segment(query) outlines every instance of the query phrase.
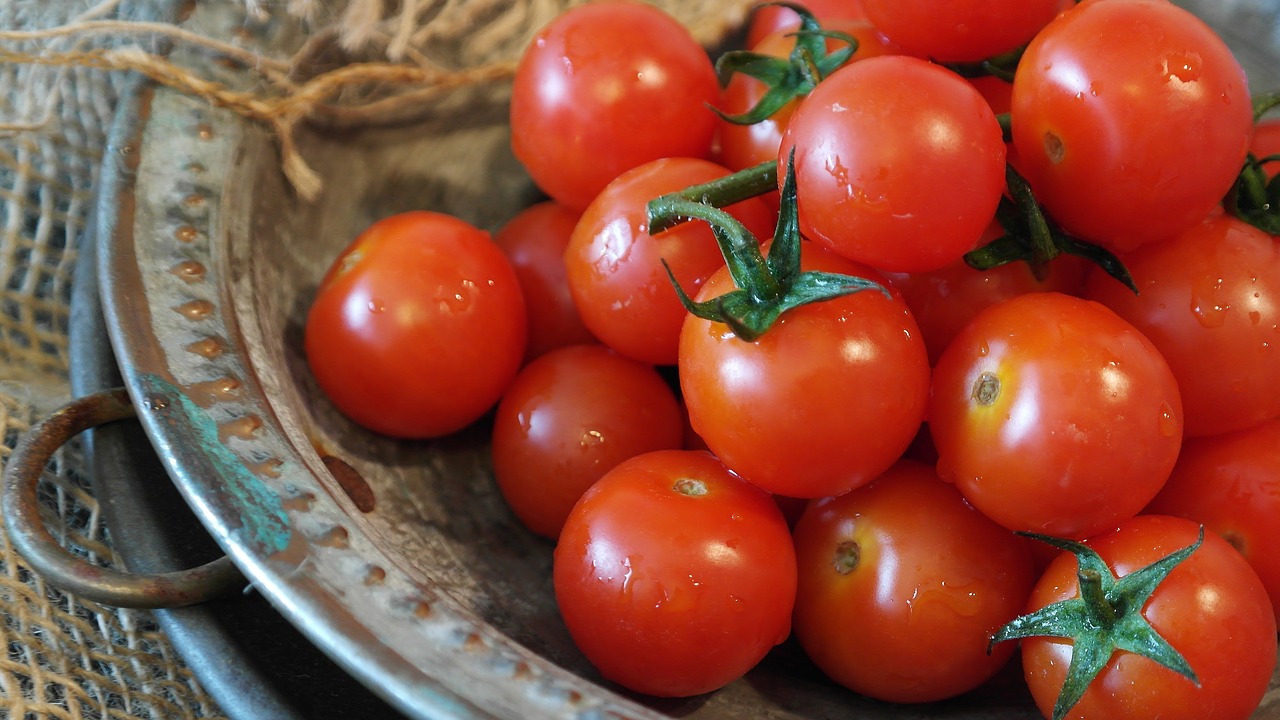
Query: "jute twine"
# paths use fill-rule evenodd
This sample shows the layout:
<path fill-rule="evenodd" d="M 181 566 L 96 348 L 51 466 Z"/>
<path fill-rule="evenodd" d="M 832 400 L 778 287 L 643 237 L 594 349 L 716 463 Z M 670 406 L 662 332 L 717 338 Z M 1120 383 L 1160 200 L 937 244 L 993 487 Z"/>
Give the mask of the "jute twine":
<path fill-rule="evenodd" d="M 24 433 L 41 417 L 70 399 L 68 335 L 74 264 L 94 198 L 102 155 L 126 71 L 133 71 L 267 125 L 279 140 L 282 167 L 301 198 L 313 197 L 325 180 L 314 173 L 293 141 L 295 130 L 306 122 L 320 129 L 409 122 L 432 112 L 440 98 L 462 87 L 492 86 L 499 93 L 512 75 L 517 57 L 535 31 L 576 0 L 198 0 L 235 4 L 247 27 L 283 17 L 304 28 L 302 43 L 286 58 L 263 55 L 245 38 L 210 38 L 152 18 L 162 17 L 167 0 L 0 0 L 0 468 Z M 0 661 L 0 718 L 214 718 L 223 716 L 147 613 L 103 607 L 57 591 L 29 570 L 0 531 L 0 632 L 9 652 Z M 43 476 L 48 526 L 70 549 L 106 566 L 117 560 L 84 475 L 82 449 L 74 442 L 63 448 Z M 745 19 L 747 0 L 653 0 L 690 27 L 701 42 L 712 45 Z M 234 87 L 168 61 L 166 48 L 193 47 L 245 79 Z"/>

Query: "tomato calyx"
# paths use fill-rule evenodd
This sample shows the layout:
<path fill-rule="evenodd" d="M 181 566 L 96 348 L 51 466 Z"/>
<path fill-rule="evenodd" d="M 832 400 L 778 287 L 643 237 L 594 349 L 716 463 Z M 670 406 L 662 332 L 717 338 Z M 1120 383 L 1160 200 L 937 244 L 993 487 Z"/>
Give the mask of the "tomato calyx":
<path fill-rule="evenodd" d="M 1136 294 L 1138 290 L 1128 270 L 1117 256 L 1106 249 L 1068 234 L 1048 218 L 1032 191 L 1029 184 L 1011 165 L 1006 165 L 1006 178 L 1010 194 L 1002 196 L 995 215 L 1005 234 L 989 243 L 966 254 L 963 260 L 976 270 L 987 270 L 1017 260 L 1025 261 L 1037 277 L 1043 277 L 1047 263 L 1063 253 L 1079 256 L 1097 265 L 1109 275 L 1123 284 Z"/>
<path fill-rule="evenodd" d="M 777 162 L 770 160 L 720 178 L 652 199 L 647 206 L 647 217 L 650 235 L 655 234 L 694 218 L 677 213 L 660 212 L 658 208 L 665 208 L 674 203 L 683 202 L 698 203 L 716 208 L 721 208 L 777 189 Z"/>
<path fill-rule="evenodd" d="M 1121 578 L 1117 578 L 1101 557 L 1092 549 L 1080 542 L 1030 533 L 1019 533 L 1075 554 L 1080 596 L 1048 605 L 1007 623 L 991 638 L 989 649 L 1003 641 L 1031 637 L 1058 637 L 1072 640 L 1072 653 L 1067 675 L 1053 709 L 1052 720 L 1062 720 L 1081 698 L 1088 687 L 1118 650 L 1146 657 L 1198 684 L 1197 675 L 1180 653 L 1151 626 L 1141 612 L 1145 603 L 1170 572 L 1193 553 L 1204 541 L 1204 529 L 1202 525 L 1195 542 Z"/>
<path fill-rule="evenodd" d="M 781 196 L 778 224 L 767 256 L 761 253 L 758 239 L 730 214 L 711 204 L 689 200 L 677 193 L 660 197 L 649 203 L 648 210 L 651 228 L 668 227 L 676 222 L 693 219 L 709 223 L 737 290 L 702 302 L 695 301 L 685 292 L 664 260 L 663 265 L 683 306 L 696 317 L 726 324 L 741 340 L 752 341 L 759 337 L 786 311 L 807 304 L 827 300 L 865 290 L 876 289 L 888 295 L 889 291 L 877 282 L 861 277 L 818 271 L 800 272 L 801 237 L 799 228 L 794 169 L 789 161 Z"/>
<path fill-rule="evenodd" d="M 1241 172 L 1223 200 L 1224 209 L 1230 214 L 1272 235 L 1280 235 L 1280 181 L 1273 177 L 1269 182 L 1265 164 L 1280 162 L 1280 155 L 1271 155 L 1260 158 L 1251 153 L 1247 157 Z M 1253 110 L 1255 123 L 1271 110 L 1280 105 L 1280 91 L 1258 95 L 1253 100 Z"/>
<path fill-rule="evenodd" d="M 754 124 L 769 118 L 788 103 L 807 94 L 822 80 L 849 61 L 857 50 L 858 40 L 846 33 L 822 28 L 816 17 L 803 6 L 788 2 L 761 3 L 789 8 L 800 16 L 800 27 L 792 35 L 796 37 L 795 45 L 788 58 L 781 58 L 748 50 L 729 51 L 717 58 L 716 69 L 721 85 L 726 87 L 734 74 L 743 74 L 763 82 L 769 88 L 754 106 L 742 113 L 728 114 L 712 106 L 714 112 L 728 122 L 744 125 Z M 832 52 L 827 52 L 826 39 L 834 39 L 846 45 Z"/>
<path fill-rule="evenodd" d="M 970 78 L 992 76 L 1011 83 L 1019 62 L 1027 47 L 1023 46 L 1012 50 L 977 62 L 959 63 L 939 63 L 963 77 Z"/>

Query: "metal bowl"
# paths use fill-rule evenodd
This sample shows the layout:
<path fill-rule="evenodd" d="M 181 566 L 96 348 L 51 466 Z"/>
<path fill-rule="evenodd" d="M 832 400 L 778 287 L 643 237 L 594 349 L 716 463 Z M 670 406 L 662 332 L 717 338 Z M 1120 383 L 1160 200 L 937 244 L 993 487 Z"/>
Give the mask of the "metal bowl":
<path fill-rule="evenodd" d="M 300 150 L 327 182 L 319 200 L 299 201 L 280 172 L 277 149 L 265 129 L 180 92 L 138 83 L 123 106 L 107 155 L 99 214 L 98 272 L 110 337 L 126 386 L 153 446 L 195 515 L 251 582 L 293 625 L 361 682 L 408 716 L 424 718 L 706 718 L 1038 718 L 1014 668 L 965 698 L 923 706 L 891 706 L 859 698 L 824 680 L 793 644 L 783 644 L 743 679 L 712 695 L 683 700 L 640 699 L 602 680 L 574 647 L 556 612 L 551 585 L 552 544 L 525 531 L 504 504 L 489 470 L 484 422 L 447 439 L 429 442 L 397 442 L 362 431 L 329 406 L 308 374 L 300 343 L 304 314 L 328 261 L 361 229 L 377 218 L 408 209 L 441 209 L 492 229 L 537 195 L 509 152 L 504 92 L 482 93 L 442 105 L 435 115 L 405 127 L 303 133 Z M 1280 87 L 1280 2 L 1205 0 L 1187 4 L 1220 29 L 1241 55 L 1257 90 Z M 213 36 L 245 35 L 229 5 L 198 2 L 183 25 Z M 295 41 L 297 35 L 265 29 L 248 40 L 272 48 Z M 179 50 L 170 59 L 208 70 L 207 58 Z M 1256 717 L 1280 717 L 1280 707 L 1265 705 Z"/>

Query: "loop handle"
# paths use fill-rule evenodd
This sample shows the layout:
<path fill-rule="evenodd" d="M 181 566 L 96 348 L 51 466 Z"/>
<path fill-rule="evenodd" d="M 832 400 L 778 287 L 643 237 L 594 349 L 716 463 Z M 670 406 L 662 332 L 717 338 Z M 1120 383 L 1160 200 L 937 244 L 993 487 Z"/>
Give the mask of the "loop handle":
<path fill-rule="evenodd" d="M 5 468 L 0 498 L 6 528 L 16 551 L 39 574 L 56 587 L 83 598 L 116 607 L 148 609 L 181 607 L 199 603 L 224 595 L 244 585 L 245 580 L 227 556 L 188 570 L 153 574 L 131 573 L 96 566 L 69 552 L 52 536 L 40 517 L 37 485 L 46 466 L 59 448 L 82 431 L 107 423 L 136 417 L 136 411 L 125 388 L 113 388 L 79 398 L 58 409 L 27 432 L 16 447 Z"/>

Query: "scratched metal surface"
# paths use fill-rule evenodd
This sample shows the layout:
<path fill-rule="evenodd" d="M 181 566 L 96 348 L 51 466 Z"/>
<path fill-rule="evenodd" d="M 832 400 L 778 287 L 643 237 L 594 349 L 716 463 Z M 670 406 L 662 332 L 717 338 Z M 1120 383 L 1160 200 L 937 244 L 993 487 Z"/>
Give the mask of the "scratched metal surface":
<path fill-rule="evenodd" d="M 451 439 L 428 443 L 393 442 L 356 429 L 326 404 L 307 374 L 300 350 L 300 323 L 328 260 L 362 227 L 377 217 L 409 208 L 441 208 L 493 228 L 533 195 L 507 150 L 502 97 L 476 99 L 418 127 L 302 137 L 303 153 L 329 181 L 322 199 L 312 205 L 295 200 L 279 173 L 274 146 L 263 131 L 207 104 L 166 90 L 146 90 L 120 119 L 104 181 L 99 272 L 111 341 L 151 442 L 194 513 L 276 609 L 348 672 L 406 714 L 415 717 L 596 718 L 1038 718 L 1012 672 L 964 699 L 932 705 L 902 708 L 861 700 L 821 679 L 791 645 L 784 645 L 746 678 L 711 696 L 679 701 L 643 701 L 603 684 L 573 647 L 555 612 L 550 583 L 551 545 L 525 532 L 506 510 L 488 472 L 482 424 Z M 1238 48 L 1257 89 L 1280 88 L 1278 3 L 1272 0 L 1207 0 L 1192 4 Z M 198 3 L 186 25 L 212 35 L 242 34 L 225 3 Z M 257 43 L 289 43 L 292 34 L 277 27 L 258 34 Z M 1280 718 L 1280 707 L 1267 701 L 1257 718 Z M 177 54 L 174 59 L 207 67 L 203 59 Z"/>

